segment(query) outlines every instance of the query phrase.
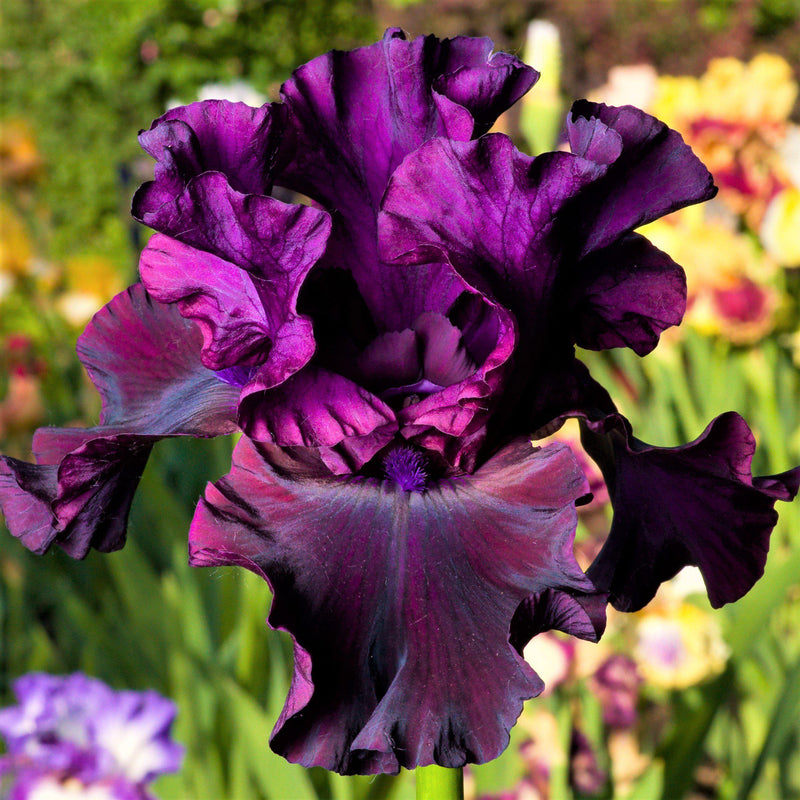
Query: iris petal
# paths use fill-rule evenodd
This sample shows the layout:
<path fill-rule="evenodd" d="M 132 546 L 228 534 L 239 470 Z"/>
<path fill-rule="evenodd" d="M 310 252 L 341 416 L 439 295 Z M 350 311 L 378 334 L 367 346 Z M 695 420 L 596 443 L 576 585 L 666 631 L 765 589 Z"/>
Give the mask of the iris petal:
<path fill-rule="evenodd" d="M 731 411 L 716 418 L 694 442 L 675 448 L 657 448 L 632 438 L 629 425 L 618 415 L 608 418 L 600 425 L 607 433 L 584 432 L 588 450 L 603 469 L 611 494 L 615 512 L 609 538 L 587 573 L 600 590 L 610 593 L 610 601 L 618 610 L 633 611 L 642 608 L 654 595 L 660 583 L 674 576 L 685 565 L 699 566 L 713 607 L 720 607 L 745 595 L 764 572 L 771 532 L 777 521 L 776 500 L 792 500 L 800 485 L 800 468 L 774 476 L 752 478 L 751 463 L 756 443 L 745 421 Z"/>
<path fill-rule="evenodd" d="M 278 183 L 311 197 L 335 215 L 335 223 L 325 263 L 350 269 L 370 309 L 378 308 L 381 288 L 372 271 L 377 262 L 376 217 L 382 196 L 391 175 L 404 158 L 430 137 L 444 135 L 464 141 L 484 131 L 491 122 L 533 84 L 538 73 L 508 54 L 491 55 L 492 44 L 488 39 L 419 37 L 408 42 L 400 29 L 389 29 L 381 42 L 348 52 L 333 51 L 301 66 L 281 88 L 288 115 L 286 145 L 293 145 Z"/>
<path fill-rule="evenodd" d="M 206 172 L 222 172 L 235 191 L 247 194 L 269 195 L 277 154 L 285 123 L 285 108 L 278 104 L 266 105 L 260 108 L 252 108 L 242 103 L 233 103 L 222 100 L 210 100 L 172 109 L 154 122 L 149 130 L 140 133 L 139 141 L 145 151 L 156 159 L 155 181 L 144 184 L 133 199 L 133 215 L 142 221 L 157 213 L 157 209 L 177 197 L 194 177 Z"/>
<path fill-rule="evenodd" d="M 201 334 L 194 324 L 183 319 L 174 308 L 154 302 L 141 285 L 135 285 L 114 299 L 96 315 L 78 342 L 78 354 L 102 398 L 101 426 L 84 430 L 73 428 L 43 428 L 35 434 L 33 448 L 38 464 L 33 465 L 7 457 L 0 457 L 0 503 L 11 533 L 36 552 L 45 552 L 54 541 L 73 557 L 83 558 L 91 547 L 107 552 L 123 546 L 131 501 L 153 443 L 162 437 L 177 435 L 212 436 L 233 432 L 239 390 L 222 382 L 200 363 Z"/>
<path fill-rule="evenodd" d="M 567 134 L 574 153 L 607 166 L 604 177 L 583 194 L 579 206 L 575 211 L 572 235 L 582 239 L 581 255 L 605 247 L 632 230 L 680 208 L 709 199 L 717 193 L 711 175 L 678 133 L 650 115 L 632 106 L 614 107 L 582 100 L 573 104 L 567 123 Z"/>
<path fill-rule="evenodd" d="M 189 531 L 191 560 L 194 565 L 240 564 L 267 578 L 276 593 L 269 624 L 292 633 L 296 648 L 295 676 L 286 707 L 273 734 L 272 747 L 291 760 L 348 773 L 390 771 L 434 762 L 450 766 L 493 759 L 507 744 L 509 731 L 525 700 L 542 690 L 542 683 L 509 642 L 510 623 L 519 604 L 531 596 L 551 589 L 581 595 L 594 590 L 575 562 L 571 547 L 576 521 L 574 500 L 586 492 L 585 480 L 569 450 L 556 445 L 537 451 L 526 440 L 512 444 L 472 475 L 440 481 L 422 492 L 402 490 L 393 483 L 372 479 L 294 480 L 273 470 L 254 444 L 243 439 L 237 446 L 232 473 L 208 489 Z"/>
<path fill-rule="evenodd" d="M 653 246 L 639 234 L 629 234 L 608 247 L 593 253 L 583 259 L 571 292 L 576 301 L 573 307 L 575 340 L 579 346 L 597 350 L 615 347 L 629 347 L 642 356 L 652 351 L 657 344 L 661 333 L 669 327 L 680 324 L 686 305 L 687 290 L 685 272 L 669 256 Z"/>
<path fill-rule="evenodd" d="M 378 397 L 344 377 L 320 368 L 308 367 L 271 391 L 268 402 L 263 401 L 263 388 L 257 377 L 244 387 L 240 410 L 240 424 L 247 434 L 256 439 L 274 443 L 282 447 L 306 447 L 318 452 L 334 473 L 341 474 L 356 471 L 368 461 L 392 439 L 398 427 L 393 410 Z"/>

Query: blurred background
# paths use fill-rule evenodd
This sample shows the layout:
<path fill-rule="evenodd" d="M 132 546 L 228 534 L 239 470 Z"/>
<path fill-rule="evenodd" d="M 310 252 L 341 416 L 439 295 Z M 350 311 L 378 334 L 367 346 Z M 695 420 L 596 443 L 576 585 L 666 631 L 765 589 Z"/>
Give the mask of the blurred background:
<path fill-rule="evenodd" d="M 544 77 L 523 102 L 497 124 L 529 153 L 555 148 L 570 101 L 582 97 L 641 106 L 680 130 L 714 174 L 721 193 L 714 201 L 653 224 L 644 232 L 688 270 L 689 306 L 685 323 L 644 360 L 629 351 L 584 356 L 641 436 L 652 444 L 673 445 L 696 438 L 715 414 L 735 408 L 749 420 L 759 441 L 755 474 L 782 471 L 800 462 L 800 132 L 797 100 L 800 58 L 799 0 L 119 0 L 3 0 L 0 16 L 0 452 L 29 460 L 32 430 L 41 425 L 95 424 L 100 402 L 73 353 L 76 338 L 95 310 L 135 279 L 138 254 L 149 233 L 128 216 L 132 193 L 153 171 L 135 136 L 171 105 L 220 96 L 259 105 L 273 99 L 293 68 L 326 50 L 370 43 L 392 24 L 413 34 L 486 35 L 540 70 Z M 156 689 L 178 702 L 177 738 L 188 747 L 184 770 L 155 784 L 162 800 L 314 800 L 368 800 L 413 798 L 413 777 L 345 778 L 289 765 L 268 750 L 267 738 L 285 696 L 292 655 L 286 637 L 267 630 L 268 589 L 244 570 L 191 570 L 186 563 L 186 530 L 205 481 L 227 472 L 232 442 L 221 440 L 160 443 L 141 482 L 124 552 L 75 562 L 58 552 L 35 558 L 3 530 L 0 541 L 0 705 L 11 703 L 10 681 L 32 669 L 60 673 L 82 670 L 118 688 Z M 608 634 L 598 646 L 546 634 L 535 638 L 524 654 L 549 685 L 545 696 L 529 702 L 502 758 L 467 773 L 468 797 L 536 800 L 567 798 L 800 798 L 800 505 L 781 505 L 765 579 L 742 601 L 713 614 L 691 569 L 665 586 L 650 607 L 634 615 L 610 614 Z M 596 498 L 582 513 L 577 549 L 585 565 L 601 545 L 611 517 L 601 478 L 586 459 Z M 576 432 L 559 432 L 581 455 Z"/>

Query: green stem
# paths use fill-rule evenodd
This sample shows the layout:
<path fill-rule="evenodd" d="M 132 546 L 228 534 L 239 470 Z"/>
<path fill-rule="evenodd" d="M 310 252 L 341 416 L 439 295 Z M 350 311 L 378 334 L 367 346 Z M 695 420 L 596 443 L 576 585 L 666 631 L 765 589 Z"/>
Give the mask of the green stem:
<path fill-rule="evenodd" d="M 463 772 L 462 768 L 451 769 L 432 765 L 416 769 L 416 800 L 463 800 Z"/>

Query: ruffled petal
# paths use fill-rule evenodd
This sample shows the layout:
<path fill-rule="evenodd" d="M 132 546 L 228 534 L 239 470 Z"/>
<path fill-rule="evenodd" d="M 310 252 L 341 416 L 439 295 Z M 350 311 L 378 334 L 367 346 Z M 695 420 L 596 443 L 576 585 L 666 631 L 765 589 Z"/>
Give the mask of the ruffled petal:
<path fill-rule="evenodd" d="M 210 370 L 221 370 L 237 366 L 260 367 L 263 380 L 276 385 L 303 367 L 313 355 L 315 347 L 312 322 L 297 314 L 296 303 L 302 281 L 314 262 L 310 259 L 279 265 L 269 271 L 269 278 L 246 271 L 227 261 L 164 236 L 157 234 L 151 238 L 140 259 L 140 273 L 149 293 L 161 303 L 175 303 L 182 316 L 196 321 L 203 334 L 202 362 Z"/>
<path fill-rule="evenodd" d="M 679 134 L 655 118 L 632 106 L 614 107 L 582 100 L 574 103 L 567 120 L 567 134 L 574 153 L 607 167 L 604 177 L 583 194 L 574 214 L 571 235 L 580 242 L 580 255 L 605 247 L 632 230 L 680 208 L 709 199 L 716 194 L 712 176 Z"/>
<path fill-rule="evenodd" d="M 234 432 L 238 389 L 222 381 L 200 362 L 202 336 L 196 325 L 180 316 L 177 309 L 154 301 L 141 284 L 135 284 L 115 298 L 96 314 L 77 342 L 77 354 L 102 398 L 101 424 L 122 429 L 127 432 L 159 436 L 173 435 L 214 436 Z"/>
<path fill-rule="evenodd" d="M 141 220 L 177 197 L 194 177 L 210 171 L 223 173 L 233 189 L 244 194 L 269 195 L 272 184 L 272 175 L 285 121 L 285 108 L 278 104 L 266 105 L 260 108 L 252 108 L 243 103 L 233 103 L 223 100 L 210 100 L 172 109 L 154 122 L 149 130 L 140 133 L 139 141 L 144 150 L 156 160 L 155 180 L 142 186 L 133 200 L 133 216 Z"/>
<path fill-rule="evenodd" d="M 10 532 L 34 553 L 45 553 L 54 542 L 74 558 L 84 558 L 92 547 L 103 552 L 111 552 L 124 546 L 127 520 L 135 491 L 156 437 L 116 434 L 101 428 L 89 429 L 39 429 L 34 440 L 34 454 L 41 449 L 51 456 L 60 455 L 60 463 L 32 465 L 9 457 L 0 457 L 0 504 Z"/>
<path fill-rule="evenodd" d="M 608 598 L 607 594 L 594 592 L 583 594 L 552 589 L 547 589 L 528 598 L 518 607 L 511 624 L 510 641 L 520 654 L 531 638 L 546 631 L 557 630 L 588 641 L 598 642 L 606 627 L 606 609 Z"/>
<path fill-rule="evenodd" d="M 464 140 L 484 131 L 507 108 L 527 91 L 539 75 L 510 54 L 492 54 L 491 40 L 462 37 L 440 40 L 433 36 L 421 36 L 409 42 L 400 28 L 388 29 L 381 42 L 347 52 L 332 51 L 298 68 L 280 90 L 289 112 L 288 127 L 297 138 L 293 158 L 280 175 L 281 184 L 303 192 L 329 208 L 338 210 L 351 222 L 363 207 L 376 211 L 390 175 L 406 155 L 433 136 L 443 135 Z M 437 103 L 437 95 L 445 97 L 449 102 Z"/>
<path fill-rule="evenodd" d="M 73 557 L 83 558 L 91 547 L 105 552 L 122 548 L 131 501 L 153 443 L 162 437 L 178 435 L 214 436 L 234 431 L 238 389 L 225 383 L 200 363 L 201 334 L 194 324 L 182 318 L 174 308 L 154 302 L 141 285 L 134 285 L 111 301 L 94 318 L 78 341 L 78 354 L 102 397 L 101 426 L 92 429 L 42 428 L 34 435 L 33 450 L 38 463 L 34 465 L 0 456 L 0 502 L 10 533 L 35 552 L 45 552 L 54 541 Z"/>
<path fill-rule="evenodd" d="M 239 423 L 248 436 L 284 447 L 306 447 L 316 451 L 334 473 L 343 474 L 357 471 L 391 440 L 399 427 L 393 410 L 382 400 L 343 376 L 319 368 L 307 367 L 265 395 L 265 388 L 257 376 L 242 391 Z"/>
<path fill-rule="evenodd" d="M 630 234 L 606 248 L 591 254 L 582 261 L 571 291 L 575 301 L 573 308 L 575 342 L 583 348 L 597 350 L 628 346 L 642 357 L 654 349 L 662 332 L 672 326 L 680 324 L 686 307 L 687 290 L 685 272 L 671 258 L 637 234 Z"/>
<path fill-rule="evenodd" d="M 287 145 L 292 150 L 277 182 L 311 197 L 336 215 L 334 228 L 325 262 L 351 271 L 368 305 L 373 308 L 373 294 L 380 290 L 371 271 L 377 261 L 376 214 L 390 175 L 407 155 L 433 136 L 445 135 L 464 141 L 484 131 L 504 109 L 532 85 L 538 74 L 511 55 L 491 55 L 491 42 L 487 39 L 419 37 L 409 42 L 399 29 L 389 29 L 381 42 L 348 52 L 333 51 L 301 66 L 281 88 L 288 111 Z"/>
<path fill-rule="evenodd" d="M 587 160 L 568 153 L 547 153 L 534 159 L 519 152 L 507 136 L 492 133 L 474 142 L 458 142 L 440 138 L 426 143 L 404 161 L 394 174 L 384 196 L 379 222 L 380 250 L 385 261 L 405 265 L 440 260 L 445 256 L 469 284 L 516 312 L 521 326 L 547 320 L 541 311 L 553 302 L 551 295 L 564 245 L 550 236 L 562 206 L 604 170 Z"/>
<path fill-rule="evenodd" d="M 525 598 L 551 589 L 582 594 L 594 590 L 573 559 L 572 542 L 576 521 L 574 500 L 586 492 L 586 482 L 567 448 L 556 445 L 538 451 L 526 441 L 515 442 L 472 475 L 440 481 L 424 492 L 406 492 L 392 482 L 374 479 L 292 480 L 273 471 L 253 443 L 243 439 L 237 446 L 232 473 L 208 489 L 190 529 L 190 559 L 194 565 L 239 564 L 267 578 L 275 593 L 269 624 L 292 633 L 297 658 L 291 692 L 272 738 L 272 748 L 292 761 L 348 773 L 374 773 L 434 763 L 450 766 L 493 759 L 507 746 L 509 730 L 527 698 L 539 693 L 544 685 L 508 641 L 514 611 Z"/>
<path fill-rule="evenodd" d="M 673 577 L 685 565 L 700 567 L 712 606 L 717 607 L 736 600 L 748 592 L 764 572 L 770 536 L 779 516 L 774 508 L 776 500 L 792 500 L 800 486 L 800 468 L 774 476 L 752 478 L 751 465 L 756 443 L 745 421 L 733 411 L 716 418 L 696 441 L 677 448 L 658 448 L 640 442 L 631 436 L 629 424 L 617 415 L 590 426 L 606 433 L 583 432 L 588 451 L 603 469 L 612 497 L 614 516 L 609 538 L 587 573 L 600 590 L 609 592 L 613 607 L 623 611 L 637 611 L 652 599 L 660 583 Z"/>
<path fill-rule="evenodd" d="M 205 173 L 191 181 L 183 192 L 142 219 L 145 224 L 183 243 L 217 256 L 267 281 L 275 281 L 277 302 L 286 301 L 296 290 L 296 286 L 324 252 L 330 230 L 330 217 L 326 212 L 309 206 L 285 203 L 270 197 L 240 193 L 234 190 L 222 173 Z"/>

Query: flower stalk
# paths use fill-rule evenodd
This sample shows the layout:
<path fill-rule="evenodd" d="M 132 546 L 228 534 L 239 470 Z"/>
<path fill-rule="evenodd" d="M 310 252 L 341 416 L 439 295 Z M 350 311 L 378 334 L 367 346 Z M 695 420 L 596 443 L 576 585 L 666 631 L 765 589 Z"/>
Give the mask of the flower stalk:
<path fill-rule="evenodd" d="M 463 768 L 445 768 L 434 765 L 417 768 L 416 773 L 416 800 L 463 800 L 464 796 L 463 785 Z"/>

